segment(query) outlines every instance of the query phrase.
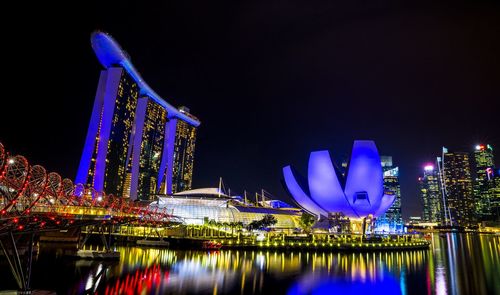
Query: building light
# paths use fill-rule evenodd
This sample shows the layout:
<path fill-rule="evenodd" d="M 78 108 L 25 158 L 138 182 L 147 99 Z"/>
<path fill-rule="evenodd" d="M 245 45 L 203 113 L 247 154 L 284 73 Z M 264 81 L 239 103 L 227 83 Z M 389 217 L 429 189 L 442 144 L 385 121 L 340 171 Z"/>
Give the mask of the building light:
<path fill-rule="evenodd" d="M 424 171 L 432 171 L 434 170 L 434 166 L 432 164 L 428 164 L 424 166 Z"/>
<path fill-rule="evenodd" d="M 490 167 L 489 166 L 486 170 L 486 173 L 489 181 L 490 180 L 493 178 L 494 173 L 492 168 Z"/>

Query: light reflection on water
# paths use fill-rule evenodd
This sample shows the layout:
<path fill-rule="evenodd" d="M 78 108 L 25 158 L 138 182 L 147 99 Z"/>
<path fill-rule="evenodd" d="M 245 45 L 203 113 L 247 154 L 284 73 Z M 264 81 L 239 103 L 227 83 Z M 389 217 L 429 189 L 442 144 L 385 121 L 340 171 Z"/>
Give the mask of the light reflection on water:
<path fill-rule="evenodd" d="M 118 248 L 122 254 L 120 262 L 72 261 L 42 253 L 36 262 L 33 274 L 33 288 L 56 289 L 59 294 L 214 294 L 333 294 L 337 292 L 346 294 L 500 294 L 500 236 L 464 234 L 434 234 L 432 238 L 432 249 L 426 250 L 401 252 L 339 253 L 296 251 L 289 252 L 271 251 L 248 251 L 224 250 L 211 252 L 191 250 L 180 250 L 127 247 Z M 5 277 L 8 273 L 0 268 L 0 274 Z M 0 279 L 0 289 L 4 289 Z M 53 272 L 47 275 L 47 269 Z"/>
<path fill-rule="evenodd" d="M 260 293 L 291 294 L 327 294 L 331 292 L 340 292 L 344 294 L 438 294 L 500 294 L 500 283 L 497 277 L 500 272 L 500 237 L 494 236 L 463 234 L 448 234 L 440 236 L 436 234 L 432 238 L 432 248 L 428 251 L 355 253 L 334 253 L 314 252 L 246 251 L 224 250 L 214 252 L 148 249 L 144 248 L 119 248 L 122 254 L 122 259 L 118 264 L 105 266 L 106 284 L 95 284 L 89 291 L 96 289 L 99 293 L 114 294 L 161 294 L 165 293 L 180 294 L 256 294 Z M 82 293 L 82 286 L 89 282 L 88 277 L 78 284 L 76 293 Z M 95 275 L 96 271 L 89 275 L 92 282 L 96 282 Z M 100 263 L 95 269 L 102 268 Z"/>

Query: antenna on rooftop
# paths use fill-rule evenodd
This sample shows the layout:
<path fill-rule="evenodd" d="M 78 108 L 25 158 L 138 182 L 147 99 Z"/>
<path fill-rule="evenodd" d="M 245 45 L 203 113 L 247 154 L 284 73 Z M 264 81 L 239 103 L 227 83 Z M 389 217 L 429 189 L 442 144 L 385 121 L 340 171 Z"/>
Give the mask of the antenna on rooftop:
<path fill-rule="evenodd" d="M 226 189 L 222 179 L 222 178 L 221 176 L 219 180 L 218 197 L 221 197 L 221 193 L 222 193 L 226 195 L 227 193 L 226 194 Z M 229 195 L 230 193 L 230 188 L 229 190 Z"/>
<path fill-rule="evenodd" d="M 219 199 L 221 195 L 222 183 L 222 178 L 221 176 L 219 180 L 218 193 L 218 194 Z"/>
<path fill-rule="evenodd" d="M 444 164 L 445 158 L 445 153 L 449 152 L 448 151 L 447 148 L 443 147 L 442 150 L 442 154 L 440 158 L 438 156 L 437 162 L 439 177 L 441 184 L 441 189 L 443 201 L 444 211 L 444 217 L 446 226 L 448 223 L 448 219 L 450 222 L 450 226 L 452 226 L 453 225 L 449 208 L 447 208 L 446 199 L 447 195 L 446 182 L 445 168 Z"/>

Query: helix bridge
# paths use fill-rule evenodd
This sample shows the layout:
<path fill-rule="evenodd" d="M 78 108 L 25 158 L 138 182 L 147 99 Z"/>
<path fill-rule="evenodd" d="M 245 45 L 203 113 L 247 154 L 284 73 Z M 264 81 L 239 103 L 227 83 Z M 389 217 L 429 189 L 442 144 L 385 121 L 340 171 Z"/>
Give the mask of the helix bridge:
<path fill-rule="evenodd" d="M 61 177 L 57 172 L 49 172 L 43 167 L 39 165 L 31 165 L 23 155 L 10 155 L 0 142 L 0 235 L 9 232 L 18 232 L 43 231 L 58 229 L 70 226 L 74 224 L 89 224 L 98 221 L 104 224 L 135 224 L 145 226 L 158 226 L 172 222 L 180 222 L 177 218 L 168 213 L 167 209 L 149 208 L 116 196 L 106 194 L 87 187 L 82 184 L 74 184 L 72 180 Z"/>
<path fill-rule="evenodd" d="M 48 172 L 42 165 L 31 165 L 23 155 L 10 154 L 0 142 L 0 242 L 1 252 L 5 257 L 21 291 L 25 294 L 31 294 L 29 289 L 33 247 L 36 237 L 45 232 L 52 232 L 92 227 L 102 234 L 107 231 L 111 232 L 114 226 L 133 226 L 155 228 L 166 227 L 182 223 L 180 219 L 168 213 L 166 209 L 154 208 L 116 196 L 98 191 L 79 183 L 75 184 L 71 179 L 61 177 L 57 172 Z M 21 247 L 28 248 L 26 256 L 19 252 Z M 109 243 L 105 246 L 109 250 Z M 25 257 L 27 261 L 23 263 Z"/>

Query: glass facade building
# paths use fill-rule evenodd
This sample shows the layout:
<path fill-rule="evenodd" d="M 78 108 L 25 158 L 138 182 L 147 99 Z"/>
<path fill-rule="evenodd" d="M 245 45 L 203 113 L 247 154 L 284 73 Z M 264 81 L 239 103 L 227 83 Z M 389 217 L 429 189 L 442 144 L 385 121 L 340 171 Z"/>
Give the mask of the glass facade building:
<path fill-rule="evenodd" d="M 469 153 L 463 152 L 451 152 L 445 151 L 442 163 L 443 170 L 444 189 L 446 193 L 446 204 L 448 211 L 448 220 L 450 220 L 452 225 L 469 226 L 475 223 L 475 204 L 474 200 L 472 179 L 471 172 L 471 163 Z"/>
<path fill-rule="evenodd" d="M 486 221 L 495 219 L 494 205 L 495 201 L 494 197 L 491 193 L 492 189 L 495 185 L 494 180 L 494 164 L 493 149 L 491 145 L 480 144 L 475 147 L 474 156 L 474 169 L 475 175 L 474 184 L 475 210 L 478 221 Z"/>
<path fill-rule="evenodd" d="M 109 194 L 124 195 L 125 182 L 128 162 L 128 153 L 135 117 L 135 111 L 137 104 L 139 91 L 137 85 L 126 71 L 118 67 L 114 67 L 101 72 L 97 93 L 84 151 L 85 161 L 80 168 L 82 173 L 77 177 L 79 182 L 94 188 L 98 191 L 105 191 Z"/>
<path fill-rule="evenodd" d="M 188 191 L 177 194 L 167 197 L 159 197 L 158 201 L 152 202 L 149 206 L 153 209 L 164 210 L 168 213 L 183 220 L 185 224 L 192 225 L 202 225 L 210 221 L 214 221 L 218 223 L 226 223 L 241 222 L 244 227 L 253 221 L 260 220 L 266 215 L 273 215 L 278 222 L 272 228 L 291 229 L 299 228 L 299 221 L 302 213 L 299 209 L 291 208 L 285 208 L 257 207 L 245 204 L 234 198 L 223 195 L 219 197 L 213 194 L 197 193 L 192 194 Z M 199 189 L 198 192 L 204 189 Z"/>
<path fill-rule="evenodd" d="M 196 134 L 196 128 L 182 121 L 177 121 L 175 134 L 174 155 L 172 182 L 172 193 L 181 192 L 181 191 L 190 190 L 192 185 L 192 180 Z"/>
<path fill-rule="evenodd" d="M 130 173 L 137 178 L 132 180 L 131 191 L 131 197 L 143 200 L 149 200 L 151 196 L 157 193 L 159 169 L 160 171 L 161 157 L 164 146 L 165 128 L 167 120 L 167 111 L 148 97 L 144 97 L 140 99 L 137 109 L 140 118 L 144 118 L 141 122 L 137 122 L 137 126 L 143 126 L 141 129 L 137 128 L 134 140 L 134 150 L 132 151 L 133 163 L 131 170 L 138 170 Z"/>
<path fill-rule="evenodd" d="M 404 229 L 404 224 L 402 219 L 401 206 L 401 191 L 399 179 L 399 167 L 394 167 L 393 165 L 392 156 L 381 156 L 381 160 L 383 172 L 384 186 L 384 190 L 387 192 L 393 193 L 395 197 L 394 202 L 384 214 L 377 218 L 376 225 L 376 231 L 395 232 L 402 232 Z"/>
<path fill-rule="evenodd" d="M 440 224 L 443 223 L 444 214 L 443 212 L 442 195 L 438 170 L 433 164 L 426 164 L 423 170 L 423 175 L 419 179 L 419 183 L 420 193 L 423 203 L 423 212 L 422 221 L 429 223 L 436 223 Z"/>
<path fill-rule="evenodd" d="M 500 170 L 496 170 L 495 175 L 493 179 L 493 185 L 490 189 L 490 197 L 492 212 L 492 220 L 497 221 L 495 222 L 500 222 Z"/>

